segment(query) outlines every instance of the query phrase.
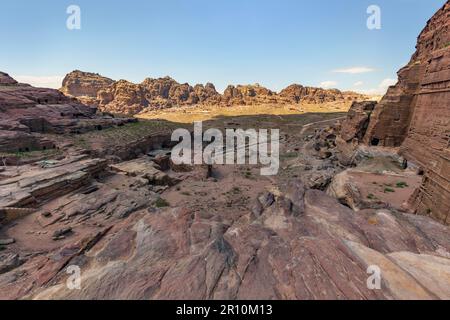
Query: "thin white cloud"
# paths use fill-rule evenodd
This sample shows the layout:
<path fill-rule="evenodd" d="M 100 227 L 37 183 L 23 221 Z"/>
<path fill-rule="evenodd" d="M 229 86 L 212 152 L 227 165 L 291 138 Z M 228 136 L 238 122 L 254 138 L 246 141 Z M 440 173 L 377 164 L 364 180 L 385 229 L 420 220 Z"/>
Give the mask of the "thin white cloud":
<path fill-rule="evenodd" d="M 380 84 L 379 84 L 377 88 L 373 88 L 365 90 L 360 90 L 361 93 L 369 95 L 384 95 L 389 87 L 394 85 L 398 82 L 397 81 L 396 79 L 385 78 L 387 79 L 382 80 Z"/>
<path fill-rule="evenodd" d="M 51 88 L 57 89 L 61 87 L 63 78 L 65 77 L 61 76 L 34 76 L 24 75 L 20 75 L 18 76 L 14 76 L 13 78 L 19 82 L 22 83 L 26 83 L 36 87 Z"/>
<path fill-rule="evenodd" d="M 320 83 L 319 86 L 326 89 L 336 87 L 338 83 L 335 81 L 324 81 Z"/>
<path fill-rule="evenodd" d="M 394 79 L 386 78 L 388 79 L 385 79 L 380 83 L 379 88 L 382 89 L 386 89 L 391 86 L 395 85 L 398 82 L 396 81 L 398 80 Z"/>
<path fill-rule="evenodd" d="M 355 87 L 359 87 L 363 85 L 365 83 L 362 81 L 358 81 L 354 83 L 353 86 Z"/>
<path fill-rule="evenodd" d="M 366 95 L 380 95 L 384 94 L 378 89 L 376 88 L 372 88 L 370 89 L 362 90 L 358 90 L 358 92 Z"/>
<path fill-rule="evenodd" d="M 375 71 L 375 69 L 367 67 L 350 67 L 352 68 L 337 69 L 332 71 L 335 73 L 356 74 L 359 74 L 371 72 Z"/>

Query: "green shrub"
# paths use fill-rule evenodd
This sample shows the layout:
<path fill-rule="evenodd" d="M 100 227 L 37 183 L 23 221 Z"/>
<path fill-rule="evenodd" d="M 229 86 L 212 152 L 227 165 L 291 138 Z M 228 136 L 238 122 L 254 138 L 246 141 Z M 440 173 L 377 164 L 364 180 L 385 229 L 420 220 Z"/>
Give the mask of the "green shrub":
<path fill-rule="evenodd" d="M 233 187 L 232 192 L 233 194 L 237 194 L 241 193 L 241 191 L 239 187 Z"/>
<path fill-rule="evenodd" d="M 169 207 L 170 205 L 165 199 L 159 198 L 155 201 L 154 205 L 158 208 Z"/>
<path fill-rule="evenodd" d="M 397 182 L 396 185 L 397 188 L 403 188 L 408 187 L 408 184 L 406 182 L 402 181 L 403 182 Z"/>

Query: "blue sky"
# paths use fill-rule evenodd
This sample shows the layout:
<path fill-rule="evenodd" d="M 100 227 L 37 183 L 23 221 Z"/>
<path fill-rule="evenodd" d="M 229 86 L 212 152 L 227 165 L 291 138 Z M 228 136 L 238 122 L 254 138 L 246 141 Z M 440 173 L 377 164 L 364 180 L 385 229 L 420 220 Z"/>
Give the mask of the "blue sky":
<path fill-rule="evenodd" d="M 215 0 L 70 0 L 20 0 L 8 1 L 2 0 L 0 6 L 0 37 L 2 45 L 0 52 L 0 69 L 23 81 L 37 85 L 57 87 L 65 74 L 75 69 L 94 72 L 113 78 L 140 82 L 147 77 L 159 77 L 168 75 L 180 82 L 199 83 L 213 82 L 220 92 L 229 84 L 259 83 L 277 91 L 292 83 L 373 92 L 385 90 L 386 85 L 396 78 L 396 71 L 408 62 L 414 50 L 417 36 L 431 16 L 444 4 L 445 0 Z M 376 3 L 381 9 L 382 30 L 370 30 L 366 27 L 367 7 Z M 74 4 L 81 8 L 81 30 L 66 29 L 67 7 Z"/>

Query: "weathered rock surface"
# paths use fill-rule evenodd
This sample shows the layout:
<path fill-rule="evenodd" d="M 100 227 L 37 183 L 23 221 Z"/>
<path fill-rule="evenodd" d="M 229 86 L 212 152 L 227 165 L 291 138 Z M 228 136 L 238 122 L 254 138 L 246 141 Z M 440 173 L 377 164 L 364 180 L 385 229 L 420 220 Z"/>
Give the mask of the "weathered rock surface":
<path fill-rule="evenodd" d="M 107 164 L 105 160 L 99 159 L 83 159 L 79 157 L 75 157 L 60 162 L 45 168 L 33 169 L 25 166 L 21 168 L 22 172 L 6 171 L 3 175 L 11 175 L 11 177 L 0 180 L 0 208 L 9 208 L 32 207 L 45 200 L 51 199 L 68 193 L 90 182 L 90 179 L 105 169 Z"/>
<path fill-rule="evenodd" d="M 376 105 L 376 101 L 366 101 L 362 102 L 354 102 L 351 107 L 347 115 L 347 118 L 342 122 L 340 134 L 341 138 L 345 141 L 348 142 L 354 139 L 361 140 L 364 136 L 368 127 L 371 114 L 374 109 Z"/>
<path fill-rule="evenodd" d="M 148 102 L 145 98 L 145 94 L 144 90 L 140 85 L 134 84 L 124 80 L 121 80 L 102 90 L 98 94 L 100 110 L 113 113 L 134 114 L 138 113 L 148 106 Z"/>
<path fill-rule="evenodd" d="M 436 284 L 436 276 L 426 274 L 431 269 L 449 273 L 448 251 L 450 247 L 446 227 L 429 221 L 426 217 L 411 216 L 375 210 L 356 213 L 320 191 L 306 191 L 301 184 L 292 183 L 277 196 L 261 197 L 262 212 L 256 216 L 249 211 L 229 227 L 211 216 L 195 214 L 184 208 L 174 208 L 156 211 L 152 214 L 136 214 L 117 224 L 98 242 L 87 250 L 61 250 L 67 253 L 62 261 L 34 259 L 15 269 L 15 275 L 40 264 L 42 270 L 47 270 L 49 276 L 42 278 L 43 271 L 29 273 L 35 280 L 35 286 L 25 290 L 17 285 L 22 281 L 11 282 L 12 272 L 0 276 L 0 284 L 9 290 L 2 291 L 4 297 L 10 298 L 27 295 L 36 299 L 247 299 L 425 299 L 448 298 L 449 277 L 441 277 L 441 284 Z M 62 265 L 82 260 L 83 290 L 68 290 L 65 284 L 66 273 L 54 271 Z M 381 268 L 382 290 L 370 290 L 367 286 L 367 267 L 376 264 Z M 425 260 L 426 264 L 414 263 L 418 260 Z M 409 252 L 406 258 L 402 252 Z"/>
<path fill-rule="evenodd" d="M 399 79 L 397 85 L 391 87 L 372 113 L 369 125 L 363 140 L 366 144 L 393 147 L 400 147 L 400 153 L 410 161 L 423 168 L 425 175 L 422 186 L 411 200 L 416 209 L 417 213 L 431 216 L 445 224 L 450 224 L 450 156 L 449 149 L 450 107 L 450 37 L 449 26 L 450 2 L 448 2 L 428 21 L 427 25 L 419 36 L 415 52 L 407 66 L 401 69 L 398 74 Z"/>
<path fill-rule="evenodd" d="M 7 253 L 5 254 L 0 254 L 0 274 L 2 274 L 10 271 L 20 266 L 24 262 L 20 257 L 18 254 Z"/>
<path fill-rule="evenodd" d="M 25 84 L 19 84 L 5 73 L 1 73 L 0 84 L 0 153 L 10 153 L 50 149 L 55 148 L 55 143 L 42 138 L 38 133 L 80 133 L 93 130 L 100 130 L 109 127 L 137 120 L 106 117 L 96 115 L 96 109 L 85 105 L 73 98 L 68 97 L 57 90 L 33 87 Z"/>
<path fill-rule="evenodd" d="M 142 178 L 148 181 L 148 184 L 159 185 L 169 185 L 171 186 L 176 184 L 177 180 L 171 177 L 166 173 L 156 168 L 155 163 L 145 157 L 139 159 L 128 161 L 117 164 L 111 165 L 111 169 L 115 171 L 124 173 L 130 176 Z"/>
<path fill-rule="evenodd" d="M 27 257 L 19 262 L 10 258 L 5 272 L 0 275 L 0 298 L 7 299 L 323 299 L 443 299 L 449 297 L 445 289 L 450 285 L 446 278 L 438 285 L 434 275 L 427 275 L 432 269 L 447 275 L 450 246 L 448 228 L 426 217 L 404 214 L 392 209 L 364 209 L 356 212 L 321 191 L 309 190 L 297 179 L 266 188 L 243 176 L 241 171 L 226 166 L 215 169 L 219 181 L 213 182 L 205 178 L 206 167 L 196 167 L 192 173 L 180 173 L 180 176 L 192 175 L 160 196 L 152 192 L 151 177 L 176 174 L 170 171 L 162 173 L 156 165 L 170 152 L 160 148 L 139 159 L 113 164 L 114 170 L 108 174 L 91 175 L 87 182 L 75 190 L 68 187 L 62 190 L 73 190 L 48 200 L 44 196 L 40 198 L 38 208 L 31 212 L 17 212 L 21 219 L 2 228 L 2 238 L 14 238 L 17 242 L 8 246 L 3 253 Z M 48 191 L 59 184 L 61 167 L 74 174 L 84 172 L 86 158 L 79 158 L 68 163 L 64 160 L 45 162 L 32 166 L 8 167 L 1 174 L 0 183 L 35 181 L 32 185 L 41 191 L 46 180 Z M 307 145 L 317 162 L 311 162 L 315 170 L 326 172 L 334 170 L 337 159 L 320 157 L 320 150 L 334 147 L 335 130 L 330 127 L 316 133 L 318 140 L 311 139 Z M 69 290 L 66 285 L 68 275 L 67 268 L 75 265 L 81 268 L 82 290 Z M 368 289 L 368 266 L 380 266 L 382 283 L 380 290 Z M 159 203 L 164 209 L 157 209 L 155 203 L 161 196 L 168 201 Z M 398 253 L 401 257 L 394 262 L 390 255 Z M 368 164 L 369 169 L 378 170 L 374 164 Z M 179 198 L 190 191 L 185 201 Z M 249 185 L 245 187 L 241 180 L 248 180 Z M 260 188 L 249 198 L 255 188 Z"/>
<path fill-rule="evenodd" d="M 10 77 L 7 73 L 1 72 L 0 73 L 0 85 L 4 86 L 9 85 L 17 85 L 18 83 L 17 81 Z"/>
<path fill-rule="evenodd" d="M 288 99 L 292 103 L 298 103 L 303 102 L 307 103 L 318 104 L 327 102 L 342 101 L 350 101 L 361 100 L 364 96 L 360 94 L 353 92 L 345 91 L 343 92 L 339 90 L 335 89 L 325 89 L 313 87 L 306 87 L 297 84 L 293 84 L 282 90 L 279 94 L 280 96 Z"/>
<path fill-rule="evenodd" d="M 450 299 L 450 240 L 448 227 L 428 217 L 403 213 L 403 204 L 421 180 L 393 150 L 358 145 L 371 132 L 373 102 L 354 106 L 339 128 L 327 127 L 306 138 L 302 135 L 307 128 L 300 129 L 297 136 L 284 135 L 282 144 L 297 140 L 294 145 L 282 146 L 295 156 L 282 162 L 288 179 L 259 180 L 253 176 L 251 168 L 215 168 L 217 179 L 207 179 L 205 167 L 193 168 L 190 174 L 172 172 L 167 151 L 159 150 L 138 159 L 120 162 L 149 152 L 149 140 L 141 141 L 135 145 L 110 147 L 115 164 L 106 165 L 108 161 L 81 155 L 15 167 L 4 167 L 0 175 L 0 238 L 8 241 L 0 242 L 0 299 Z M 144 81 L 145 85 L 119 81 L 102 88 L 97 75 L 89 75 L 97 93 L 91 92 L 88 99 L 101 96 L 113 110 L 140 112 L 143 103 L 160 108 L 184 104 L 206 103 L 243 104 L 302 101 L 326 101 L 334 98 L 321 91 L 292 86 L 281 95 L 259 86 L 230 86 L 222 97 L 211 85 L 191 87 L 168 78 Z M 81 114 L 59 115 L 65 120 L 38 122 L 22 116 L 21 109 L 47 114 L 53 109 L 60 114 L 60 100 L 46 105 L 45 96 L 55 94 L 15 83 L 6 74 L 0 74 L 1 111 L 11 119 L 19 114 L 18 121 L 5 121 L 0 130 L 36 137 L 47 130 L 79 130 Z M 82 290 L 69 290 L 66 284 L 68 266 L 81 267 Z M 372 289 L 367 284 L 374 267 L 380 270 L 381 289 Z M 348 165 L 358 166 L 331 177 L 343 170 L 340 143 L 349 148 Z M 179 181 L 178 176 L 181 182 L 160 197 L 151 184 L 163 184 L 162 189 Z M 85 110 L 86 106 L 69 99 L 70 107 Z M 434 161 L 434 169 L 446 170 L 445 163 Z M 405 147 L 404 153 L 410 160 L 414 151 Z M 430 148 L 442 146 L 429 139 Z M 440 29 L 432 21 L 430 30 Z M 322 191 L 308 188 L 326 189 L 333 197 Z M 435 66 L 446 61 L 437 59 Z"/>
<path fill-rule="evenodd" d="M 26 152 L 32 150 L 50 150 L 55 148 L 54 142 L 44 138 L 41 138 L 33 134 L 20 131 L 14 131 L 0 130 L 0 152 L 11 151 L 13 150 L 17 152 Z"/>
<path fill-rule="evenodd" d="M 63 80 L 62 87 L 60 91 L 67 95 L 77 97 L 85 97 L 96 98 L 99 91 L 110 85 L 115 82 L 111 79 L 101 76 L 98 74 L 84 72 L 76 70 L 68 74 L 67 74 Z"/>
<path fill-rule="evenodd" d="M 335 89 L 329 90 L 298 85 L 289 86 L 278 94 L 258 84 L 252 85 L 246 85 L 228 86 L 222 95 L 217 92 L 213 84 L 209 83 L 205 85 L 198 84 L 193 87 L 187 83 L 181 84 L 169 77 L 155 79 L 147 78 L 141 84 L 136 84 L 123 80 L 111 83 L 109 78 L 105 78 L 96 74 L 75 71 L 68 75 L 60 91 L 80 98 L 83 102 L 99 107 L 102 111 L 123 114 L 135 114 L 149 110 L 153 110 L 183 106 L 189 106 L 198 104 L 224 106 L 274 104 L 321 103 L 339 101 L 363 100 L 366 96 L 352 92 L 342 92 Z M 96 91 L 95 101 L 91 99 Z"/>
<path fill-rule="evenodd" d="M 395 172 L 388 170 L 392 164 L 373 165 L 375 161 L 380 162 L 381 158 L 376 160 L 363 162 L 362 164 L 354 169 L 348 169 L 335 175 L 327 189 L 327 194 L 334 197 L 344 204 L 357 211 L 362 209 L 377 208 L 394 208 L 398 210 L 403 210 L 406 203 L 420 184 L 421 177 L 412 172 L 407 171 L 403 171 L 399 169 Z"/>
<path fill-rule="evenodd" d="M 105 86 L 98 94 L 97 98 L 101 110 L 114 113 L 131 114 L 139 113 L 148 108 L 153 110 L 158 109 L 169 108 L 175 106 L 191 105 L 199 103 L 219 102 L 220 97 L 212 84 L 207 84 L 206 86 L 200 85 L 193 87 L 188 84 L 180 84 L 168 77 L 157 79 L 146 79 L 140 84 L 136 84 L 123 80 L 116 82 L 109 86 Z"/>
<path fill-rule="evenodd" d="M 447 2 L 428 22 L 426 28 L 419 34 L 416 50 L 409 63 L 398 72 L 399 79 L 397 84 L 389 89 L 387 93 L 375 109 L 364 141 L 369 144 L 389 146 L 400 146 L 409 134 L 408 130 L 414 130 L 415 124 L 410 122 L 415 117 L 419 117 L 418 109 L 427 110 L 428 116 L 434 118 L 441 118 L 448 114 L 448 96 L 446 96 L 448 89 L 445 84 L 448 80 L 448 71 L 449 60 L 445 58 L 448 54 L 450 49 L 448 45 L 450 38 L 448 13 L 450 9 L 450 4 Z M 441 107 L 436 107 L 435 99 L 439 99 Z M 419 116 L 425 121 L 422 117 L 423 113 Z M 439 123 L 436 129 L 440 128 Z"/>
<path fill-rule="evenodd" d="M 364 101 L 362 102 L 354 102 L 349 111 L 345 120 L 343 120 L 337 134 L 335 142 L 337 149 L 337 155 L 339 162 L 345 166 L 353 165 L 357 163 L 355 158 L 360 147 L 360 143 L 365 135 L 370 119 L 372 113 L 377 103 L 373 101 Z"/>
<path fill-rule="evenodd" d="M 441 299 L 446 299 L 450 294 L 450 287 L 441 281 L 441 279 L 450 279 L 449 266 L 450 260 L 435 256 L 423 255 L 417 255 L 407 252 L 398 252 L 387 255 L 398 265 L 417 279 L 419 283 L 427 283 L 426 287 L 431 288 L 431 292 L 433 293 Z"/>

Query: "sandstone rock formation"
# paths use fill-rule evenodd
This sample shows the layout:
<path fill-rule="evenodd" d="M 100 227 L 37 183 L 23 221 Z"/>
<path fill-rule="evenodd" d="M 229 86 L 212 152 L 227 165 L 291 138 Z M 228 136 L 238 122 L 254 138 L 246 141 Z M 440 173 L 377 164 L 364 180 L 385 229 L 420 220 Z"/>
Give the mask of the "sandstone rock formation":
<path fill-rule="evenodd" d="M 36 150 L 43 150 L 55 148 L 55 144 L 40 136 L 43 133 L 53 133 L 57 134 L 68 133 L 80 133 L 92 130 L 98 130 L 136 120 L 128 119 L 116 119 L 96 115 L 96 109 L 85 105 L 75 99 L 66 96 L 58 90 L 37 88 L 24 84 L 19 84 L 5 73 L 0 73 L 0 152 L 5 153 L 25 152 Z"/>
<path fill-rule="evenodd" d="M 186 208 L 173 208 L 157 210 L 151 214 L 139 212 L 91 237 L 57 250 L 46 258 L 34 257 L 0 276 L 1 298 L 70 299 L 428 299 L 449 298 L 449 277 L 436 278 L 438 274 L 448 274 L 449 264 L 446 254 L 450 249 L 447 234 L 447 228 L 424 217 L 393 214 L 385 210 L 369 210 L 356 213 L 320 191 L 307 190 L 299 183 L 290 183 L 276 195 L 261 198 L 259 214 L 249 213 L 240 217 L 229 227 L 213 216 L 194 214 Z M 82 264 L 83 290 L 69 290 L 65 284 L 68 275 L 61 271 L 66 265 Z M 367 286 L 367 267 L 377 264 L 383 271 L 381 290 L 370 290 Z"/>
<path fill-rule="evenodd" d="M 17 85 L 18 83 L 17 81 L 12 78 L 7 74 L 3 72 L 0 72 L 0 85 L 4 86 L 9 85 Z"/>
<path fill-rule="evenodd" d="M 217 103 L 220 97 L 212 84 L 202 85 L 197 85 L 193 87 L 188 84 L 180 84 L 169 77 L 156 79 L 147 78 L 140 84 L 136 84 L 123 80 L 116 82 L 111 85 L 106 87 L 99 91 L 97 98 L 101 110 L 113 113 L 128 114 L 132 115 L 144 111 L 148 108 L 152 110 L 158 109 L 169 108 L 176 106 L 191 105 L 202 103 Z"/>
<path fill-rule="evenodd" d="M 63 80 L 62 87 L 60 91 L 67 95 L 77 97 L 85 97 L 96 98 L 99 91 L 104 88 L 109 86 L 115 82 L 111 79 L 99 75 L 99 74 L 84 72 L 76 70 L 68 74 L 67 74 Z"/>
<path fill-rule="evenodd" d="M 138 113 L 148 106 L 148 102 L 145 98 L 145 93 L 142 87 L 124 80 L 121 80 L 106 88 L 101 90 L 98 94 L 100 110 L 113 113 L 132 114 Z"/>
<path fill-rule="evenodd" d="M 447 228 L 427 217 L 404 214 L 393 208 L 374 209 L 365 207 L 356 212 L 320 190 L 310 190 L 287 170 L 290 180 L 281 180 L 266 187 L 267 180 L 257 177 L 243 178 L 241 168 L 224 166 L 213 168 L 219 180 L 205 178 L 206 167 L 196 166 L 190 173 L 171 171 L 171 164 L 164 163 L 170 150 L 152 150 L 149 155 L 123 162 L 119 158 L 113 165 L 84 154 L 22 166 L 8 166 L 0 174 L 0 200 L 0 223 L 4 223 L 0 235 L 1 258 L 0 269 L 0 299 L 448 299 L 450 245 Z M 312 154 L 317 156 L 317 164 L 310 162 L 319 172 L 333 172 L 337 158 L 320 156 L 334 148 L 335 131 L 329 126 L 317 134 L 319 142 L 312 139 L 307 143 Z M 82 274 L 82 290 L 69 290 L 66 286 L 69 266 L 79 266 Z M 372 290 L 367 285 L 368 267 L 378 265 L 382 272 L 381 290 Z M 290 138 L 282 141 L 289 149 L 293 140 L 301 145 L 302 130 L 289 129 Z M 176 204 L 170 194 L 180 197 L 190 197 L 187 202 Z M 244 180 L 252 186 L 245 191 Z M 169 189 L 160 196 L 161 187 Z M 157 167 L 169 170 L 162 173 Z M 181 180 L 176 187 L 169 187 Z"/>
<path fill-rule="evenodd" d="M 302 102 L 316 104 L 324 103 L 326 102 L 343 101 L 347 100 L 348 101 L 361 100 L 363 95 L 348 91 L 342 92 L 336 89 L 326 89 L 311 87 L 306 87 L 297 84 L 293 84 L 282 90 L 279 95 L 282 97 L 286 98 L 292 103 L 298 103 Z"/>
<path fill-rule="evenodd" d="M 260 168 L 251 166 L 191 166 L 186 171 L 171 162 L 166 132 L 137 131 L 138 139 L 120 141 L 115 134 L 132 135 L 126 128 L 104 132 L 109 144 L 100 143 L 100 134 L 95 134 L 95 150 L 73 149 L 58 158 L 16 166 L 0 165 L 0 299 L 368 299 L 450 299 L 450 247 L 449 228 L 427 216 L 409 214 L 403 205 L 419 185 L 424 184 L 415 194 L 419 213 L 422 205 L 433 218 L 445 223 L 448 189 L 448 137 L 440 134 L 448 132 L 448 49 L 433 51 L 438 58 L 431 58 L 423 75 L 427 80 L 418 77 L 419 92 L 404 93 L 413 87 L 399 85 L 401 97 L 386 110 L 386 98 L 379 106 L 372 102 L 354 103 L 346 119 L 313 114 L 288 123 L 283 118 L 273 122 L 264 114 L 264 124 L 282 124 L 280 174 L 270 179 L 253 175 Z M 96 115 L 96 110 L 56 91 L 19 84 L 4 73 L 0 73 L 0 152 L 54 147 L 48 133 L 77 137 L 84 131 L 123 124 L 130 120 Z M 344 99 L 348 94 L 293 85 L 279 94 L 258 85 L 228 87 L 223 96 L 210 84 L 192 87 L 169 78 L 147 79 L 140 85 L 121 80 L 104 87 L 98 75 L 86 74 L 95 88 L 85 97 L 114 112 L 140 112 L 148 108 L 162 108 L 200 103 L 212 103 L 225 106 L 238 104 L 320 102 Z M 385 115 L 395 113 L 396 103 L 406 108 L 409 98 L 413 107 L 405 139 L 387 125 L 385 133 L 382 128 Z M 442 37 L 432 40 L 444 20 L 447 29 L 448 4 L 431 21 L 421 37 L 428 40 L 418 47 L 419 56 Z M 70 266 L 79 266 L 82 278 L 81 290 L 69 290 L 67 283 Z M 394 149 L 384 146 L 402 143 L 402 155 L 427 170 L 424 181 Z M 375 290 L 367 284 L 374 266 L 381 271 L 381 287 Z M 85 86 L 69 78 L 66 82 L 74 94 L 82 94 Z M 244 119 L 234 120 L 226 125 L 239 126 Z M 83 72 L 74 72 L 72 79 L 79 75 L 82 83 Z M 363 145 L 361 141 L 371 142 L 380 146 Z M 434 126 L 425 129 L 425 119 Z M 442 114 L 440 122 L 433 108 Z M 329 125 L 341 119 L 340 125 Z"/>
<path fill-rule="evenodd" d="M 9 178 L 4 179 L 0 181 L 1 190 L 0 193 L 0 208 L 4 208 L 35 207 L 38 203 L 44 199 L 51 199 L 74 190 L 85 184 L 94 176 L 105 169 L 107 161 L 99 159 L 83 159 L 83 157 L 75 157 L 61 162 L 54 166 L 52 171 L 45 167 L 41 170 L 34 170 L 26 174 L 22 174 Z"/>
<path fill-rule="evenodd" d="M 337 155 L 340 163 L 346 166 L 355 164 L 355 158 L 360 143 L 365 136 L 371 115 L 377 103 L 373 101 L 365 101 L 363 102 L 354 102 L 349 111 L 345 120 L 343 120 L 340 128 L 339 133 L 336 137 L 336 142 L 337 150 L 339 151 Z"/>
<path fill-rule="evenodd" d="M 377 103 L 373 101 L 365 101 L 360 103 L 354 102 L 351 107 L 347 115 L 347 118 L 342 123 L 341 127 L 340 136 L 344 141 L 348 142 L 354 139 L 361 140 L 364 136 L 368 127 L 371 114 L 374 109 Z"/>
<path fill-rule="evenodd" d="M 444 223 L 450 224 L 450 139 L 449 135 L 450 121 L 450 19 L 450 2 L 448 2 L 431 18 L 418 38 L 417 49 L 408 65 L 401 69 L 398 74 L 399 78 L 397 85 L 391 87 L 373 112 L 368 128 L 363 140 L 366 144 L 393 147 L 400 147 L 400 152 L 410 161 L 423 168 L 425 175 L 421 189 L 415 195 L 412 200 L 417 212 L 421 214 L 430 215 Z"/>
<path fill-rule="evenodd" d="M 368 97 L 352 92 L 342 92 L 336 89 L 328 90 L 298 85 L 292 85 L 282 91 L 278 94 L 258 84 L 252 85 L 229 85 L 222 95 L 217 92 L 213 84 L 209 83 L 205 85 L 198 84 L 193 87 L 186 83 L 182 85 L 169 77 L 155 79 L 147 78 L 141 84 L 136 84 L 123 80 L 112 82 L 109 78 L 105 78 L 96 74 L 74 71 L 66 76 L 61 91 L 78 98 L 85 103 L 97 106 L 103 111 L 107 112 L 133 115 L 147 110 L 151 110 L 183 106 L 188 106 L 200 104 L 207 105 L 224 106 L 274 104 L 290 104 L 307 103 L 316 104 L 328 102 L 362 100 Z M 86 77 L 86 83 L 83 82 Z"/>
<path fill-rule="evenodd" d="M 277 103 L 278 99 L 276 93 L 266 88 L 259 85 L 258 83 L 254 85 L 241 85 L 235 86 L 231 85 L 227 87 L 223 94 L 221 102 L 224 104 L 229 106 L 234 105 L 251 105 L 256 104 Z"/>

